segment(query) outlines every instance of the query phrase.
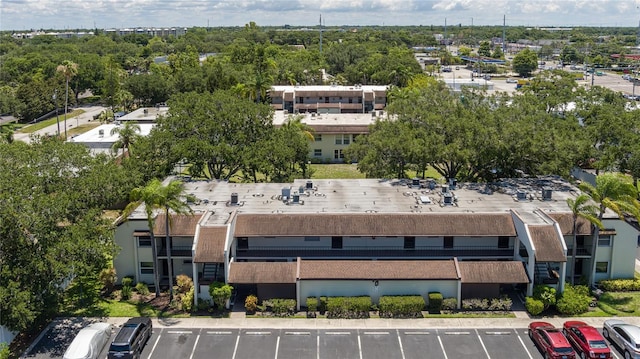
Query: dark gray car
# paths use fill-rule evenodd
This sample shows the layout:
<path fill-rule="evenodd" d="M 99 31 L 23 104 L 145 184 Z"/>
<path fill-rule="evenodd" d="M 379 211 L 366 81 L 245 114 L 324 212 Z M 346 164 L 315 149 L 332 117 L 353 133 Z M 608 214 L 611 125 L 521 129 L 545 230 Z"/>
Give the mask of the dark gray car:
<path fill-rule="evenodd" d="M 149 317 L 138 317 L 130 319 L 123 325 L 110 346 L 107 358 L 110 359 L 139 359 L 144 346 L 152 334 L 152 323 Z"/>

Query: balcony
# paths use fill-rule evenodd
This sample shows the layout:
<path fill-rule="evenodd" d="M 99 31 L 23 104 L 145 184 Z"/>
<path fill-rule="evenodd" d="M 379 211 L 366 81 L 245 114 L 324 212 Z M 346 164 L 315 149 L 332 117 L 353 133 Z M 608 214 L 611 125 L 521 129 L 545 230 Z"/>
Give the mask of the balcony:
<path fill-rule="evenodd" d="M 341 249 L 298 247 L 253 247 L 249 249 L 237 249 L 236 257 L 241 258 L 294 258 L 298 257 L 305 258 L 387 258 L 448 258 L 455 257 L 478 258 L 513 258 L 513 248 L 498 248 L 494 246 L 480 246 L 458 247 L 446 249 L 441 246 L 427 246 L 415 247 L 415 249 L 406 249 L 402 247 L 368 247 L 350 247 Z"/>
<path fill-rule="evenodd" d="M 191 257 L 192 255 L 192 246 L 174 246 L 172 247 L 171 248 L 171 253 L 172 257 Z M 167 249 L 163 247 L 164 248 L 158 248 L 158 257 L 167 257 Z"/>
<path fill-rule="evenodd" d="M 584 247 L 577 247 L 576 256 L 577 257 L 589 258 L 591 257 L 590 248 Z M 520 247 L 519 253 L 521 257 L 526 258 L 528 257 L 528 253 L 525 247 Z M 572 256 L 572 248 L 568 246 L 567 251 L 567 256 L 570 257 Z"/>

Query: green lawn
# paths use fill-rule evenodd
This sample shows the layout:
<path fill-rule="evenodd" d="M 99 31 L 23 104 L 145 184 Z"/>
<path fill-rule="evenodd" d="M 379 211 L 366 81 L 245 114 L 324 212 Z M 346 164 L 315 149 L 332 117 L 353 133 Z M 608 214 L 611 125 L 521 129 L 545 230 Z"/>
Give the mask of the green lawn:
<path fill-rule="evenodd" d="M 18 131 L 24 133 L 32 133 L 36 131 L 40 130 L 46 127 L 56 124 L 57 121 L 55 117 L 33 124 L 25 126 Z M 67 121 L 72 118 L 76 117 L 85 112 L 84 110 L 78 109 L 67 114 Z M 64 129 L 63 125 L 64 121 L 64 114 L 58 116 L 61 126 L 63 132 L 63 128 Z"/>
<path fill-rule="evenodd" d="M 598 303 L 598 309 L 610 316 L 640 316 L 640 292 L 606 292 L 600 296 Z"/>
<path fill-rule="evenodd" d="M 360 179 L 365 178 L 365 175 L 358 170 L 356 164 L 311 164 L 311 168 L 313 172 L 312 178 L 317 179 Z"/>

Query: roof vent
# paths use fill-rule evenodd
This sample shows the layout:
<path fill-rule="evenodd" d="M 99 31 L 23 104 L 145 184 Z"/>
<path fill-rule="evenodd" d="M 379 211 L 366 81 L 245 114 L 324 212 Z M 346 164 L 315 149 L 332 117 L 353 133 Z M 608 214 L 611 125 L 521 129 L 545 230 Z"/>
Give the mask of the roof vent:
<path fill-rule="evenodd" d="M 443 202 L 444 205 L 453 205 L 454 199 L 454 197 L 452 193 L 450 192 L 446 192 L 448 193 L 444 193 Z"/>
<path fill-rule="evenodd" d="M 233 205 L 238 205 L 239 202 L 238 193 L 234 192 L 235 193 L 231 193 L 231 199 L 230 204 Z"/>
<path fill-rule="evenodd" d="M 527 198 L 527 194 L 525 190 L 522 190 L 520 189 L 516 191 L 516 197 L 518 201 L 526 200 Z"/>
<path fill-rule="evenodd" d="M 441 192 L 447 194 L 445 193 L 449 193 L 449 185 L 447 184 L 443 184 L 441 187 Z"/>
<path fill-rule="evenodd" d="M 294 192 L 292 198 L 292 203 L 297 204 L 301 203 L 300 202 L 300 196 L 298 192 Z"/>
<path fill-rule="evenodd" d="M 310 189 L 309 190 L 313 189 L 313 182 L 311 181 L 306 181 L 306 189 Z"/>
<path fill-rule="evenodd" d="M 291 192 L 291 191 L 290 187 L 283 187 L 281 191 L 282 200 L 285 201 L 286 201 L 290 198 Z"/>
<path fill-rule="evenodd" d="M 552 189 L 549 187 L 544 187 L 542 190 L 542 199 L 546 201 L 552 200 Z"/>
<path fill-rule="evenodd" d="M 451 189 L 455 189 L 457 186 L 457 179 L 455 178 L 449 178 L 449 185 Z"/>
<path fill-rule="evenodd" d="M 104 137 L 104 129 L 99 129 L 98 131 L 98 135 L 100 138 Z"/>

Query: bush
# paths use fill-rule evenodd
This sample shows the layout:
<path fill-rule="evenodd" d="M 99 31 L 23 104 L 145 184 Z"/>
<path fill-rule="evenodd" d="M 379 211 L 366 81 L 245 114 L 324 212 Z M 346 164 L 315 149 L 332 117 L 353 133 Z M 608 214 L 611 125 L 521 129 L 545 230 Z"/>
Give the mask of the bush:
<path fill-rule="evenodd" d="M 422 311 L 425 307 L 425 302 L 423 297 L 418 295 L 419 296 L 381 296 L 379 304 L 380 316 L 386 318 L 409 318 L 422 317 Z"/>
<path fill-rule="evenodd" d="M 456 298 L 444 298 L 442 304 L 442 310 L 449 311 L 453 311 L 457 309 L 457 306 L 458 302 Z"/>
<path fill-rule="evenodd" d="M 192 280 L 189 276 L 182 274 L 176 277 L 176 292 L 178 293 L 182 293 L 182 294 L 186 293 L 193 288 L 194 285 Z"/>
<path fill-rule="evenodd" d="M 535 285 L 533 292 L 533 298 L 542 301 L 545 310 L 550 306 L 556 304 L 557 298 L 556 289 L 545 285 Z"/>
<path fill-rule="evenodd" d="M 116 281 L 117 281 L 117 277 L 115 268 L 111 267 L 113 268 L 107 268 L 102 270 L 99 274 L 98 279 L 103 286 L 107 293 L 111 293 L 114 289 Z"/>
<path fill-rule="evenodd" d="M 121 290 L 121 299 L 123 300 L 127 300 L 131 298 L 132 291 L 132 287 L 130 286 L 123 286 Z"/>
<path fill-rule="evenodd" d="M 470 311 L 482 311 L 489 310 L 489 308 L 490 304 L 488 299 L 478 298 L 468 298 L 470 299 L 466 299 L 462 300 L 462 304 L 461 306 L 463 310 Z"/>
<path fill-rule="evenodd" d="M 319 301 L 318 304 L 318 310 L 319 312 L 324 314 L 327 310 L 327 306 L 328 298 L 325 296 L 321 296 Z"/>
<path fill-rule="evenodd" d="M 183 295 L 182 300 L 182 309 L 187 312 L 191 312 L 193 311 L 194 303 L 194 295 L 195 291 L 193 285 L 190 290 Z"/>
<path fill-rule="evenodd" d="M 588 288 L 584 286 L 575 286 L 567 285 L 561 296 L 556 303 L 556 307 L 559 312 L 566 315 L 575 315 L 587 312 L 589 309 L 589 305 L 591 302 L 591 298 L 588 294 Z"/>
<path fill-rule="evenodd" d="M 525 306 L 528 312 L 532 315 L 536 316 L 540 314 L 544 311 L 544 304 L 541 300 L 533 298 L 534 297 L 526 297 Z"/>
<path fill-rule="evenodd" d="M 438 314 L 440 313 L 442 309 L 443 297 L 441 293 L 439 292 L 430 292 L 428 295 L 429 302 L 428 305 L 428 309 L 430 314 Z"/>
<path fill-rule="evenodd" d="M 318 301 L 316 297 L 309 297 L 306 299 L 306 303 L 307 311 L 310 312 L 316 312 L 318 308 Z"/>
<path fill-rule="evenodd" d="M 490 303 L 488 309 L 492 311 L 510 311 L 512 306 L 512 300 L 508 297 L 505 297 L 501 298 L 494 298 L 490 299 Z"/>
<path fill-rule="evenodd" d="M 210 308 L 211 306 L 211 305 L 210 301 L 203 299 L 199 298 L 198 300 L 197 309 L 199 311 L 204 311 Z"/>
<path fill-rule="evenodd" d="M 372 304 L 370 296 L 360 296 L 358 297 L 329 297 L 327 301 L 327 318 L 357 319 L 362 318 L 368 318 L 370 309 Z"/>
<path fill-rule="evenodd" d="M 640 280 L 636 279 L 612 279 L 608 280 L 603 280 L 598 283 L 599 288 L 605 291 L 640 291 Z"/>
<path fill-rule="evenodd" d="M 281 316 L 291 316 L 295 314 L 297 304 L 296 300 L 292 299 L 281 299 L 276 298 L 272 299 L 263 301 L 263 305 L 270 308 L 274 315 Z"/>
<path fill-rule="evenodd" d="M 137 292 L 141 295 L 145 296 L 149 294 L 150 293 L 148 288 L 146 284 L 142 282 L 138 282 L 135 287 Z"/>
<path fill-rule="evenodd" d="M 213 282 L 209 287 L 209 293 L 213 300 L 216 306 L 221 309 L 225 307 L 227 301 L 232 297 L 233 287 L 227 284 L 219 282 Z"/>
<path fill-rule="evenodd" d="M 121 283 L 123 287 L 132 287 L 133 283 L 133 278 L 128 276 L 122 279 L 122 283 Z"/>
<path fill-rule="evenodd" d="M 5 343 L 0 343 L 0 359 L 8 359 L 10 354 L 10 351 L 8 345 Z"/>
<path fill-rule="evenodd" d="M 258 299 L 255 295 L 251 294 L 252 295 L 247 296 L 245 300 L 245 310 L 250 313 L 254 313 L 257 309 Z"/>

